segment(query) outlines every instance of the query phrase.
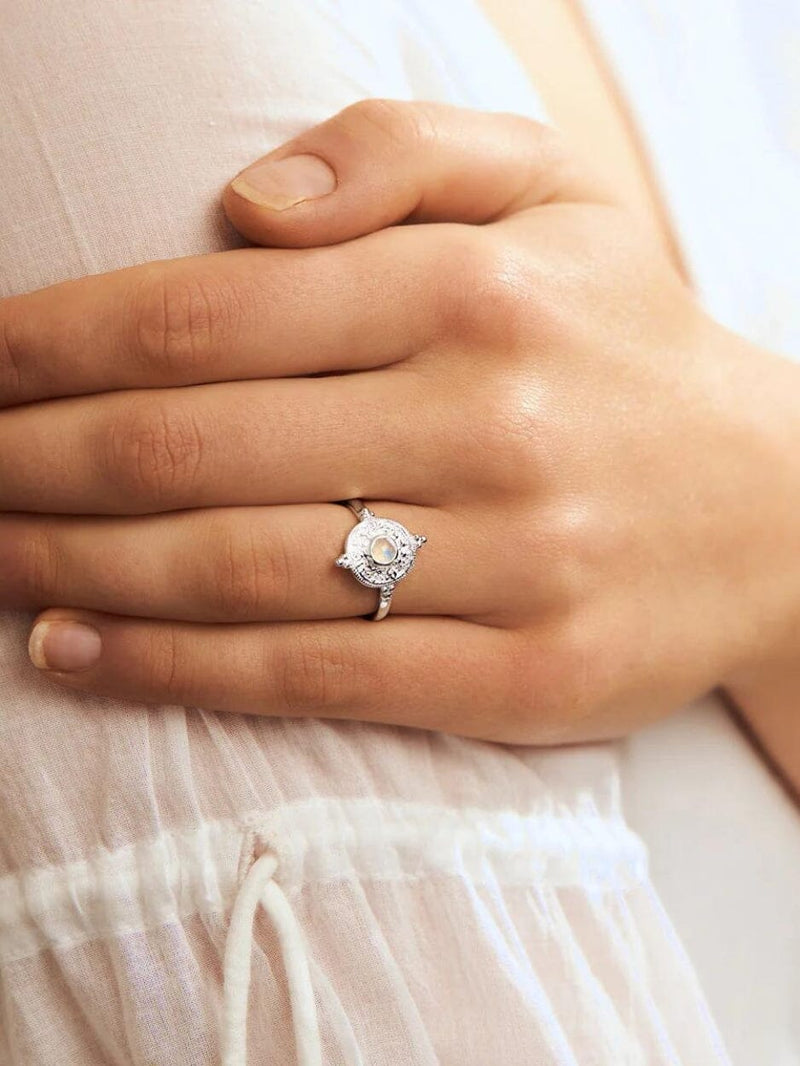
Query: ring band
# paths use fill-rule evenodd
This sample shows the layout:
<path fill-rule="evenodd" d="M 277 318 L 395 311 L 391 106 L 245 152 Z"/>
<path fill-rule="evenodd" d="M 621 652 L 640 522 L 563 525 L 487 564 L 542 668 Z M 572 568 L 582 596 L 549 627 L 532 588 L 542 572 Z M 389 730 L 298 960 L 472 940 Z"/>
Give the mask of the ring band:
<path fill-rule="evenodd" d="M 336 565 L 349 570 L 361 584 L 377 590 L 379 594 L 378 608 L 371 619 L 378 621 L 386 617 L 390 610 L 393 593 L 397 585 L 413 568 L 418 550 L 427 540 L 425 536 L 410 533 L 402 524 L 391 519 L 378 517 L 359 498 L 341 502 L 353 512 L 358 521 L 348 535 L 344 553 L 337 558 Z"/>

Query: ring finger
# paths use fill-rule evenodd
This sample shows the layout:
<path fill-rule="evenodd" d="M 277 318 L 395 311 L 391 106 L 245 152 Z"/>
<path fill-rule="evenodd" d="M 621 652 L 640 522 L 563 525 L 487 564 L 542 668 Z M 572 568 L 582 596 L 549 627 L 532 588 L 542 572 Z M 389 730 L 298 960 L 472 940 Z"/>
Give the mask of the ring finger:
<path fill-rule="evenodd" d="M 17 608 L 72 607 L 123 615 L 197 622 L 240 622 L 330 619 L 363 616 L 375 610 L 379 593 L 334 564 L 356 519 L 347 508 L 329 503 L 288 506 L 230 508 L 131 518 L 70 518 L 12 515 L 0 521 L 0 603 Z M 481 616 L 495 612 L 498 583 L 483 522 L 442 510 L 390 503 L 370 504 L 379 516 L 395 519 L 412 532 L 429 537 L 409 575 L 397 584 L 391 613 Z M 453 560 L 476 559 L 473 578 L 466 582 L 459 576 Z"/>
<path fill-rule="evenodd" d="M 142 514 L 204 507 L 319 502 L 356 497 L 385 497 L 422 504 L 434 504 L 455 487 L 461 469 L 452 426 L 421 375 L 406 366 L 344 376 L 230 383 L 70 399 L 18 408 L 0 413 L 0 510 L 42 513 L 99 514 Z"/>

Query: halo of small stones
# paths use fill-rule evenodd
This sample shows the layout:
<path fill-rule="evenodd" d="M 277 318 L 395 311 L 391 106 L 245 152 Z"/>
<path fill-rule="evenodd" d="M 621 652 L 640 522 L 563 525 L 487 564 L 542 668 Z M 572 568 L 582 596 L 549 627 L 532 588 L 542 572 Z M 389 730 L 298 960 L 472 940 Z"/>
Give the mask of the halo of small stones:
<path fill-rule="evenodd" d="M 416 555 L 417 545 L 411 533 L 401 524 L 390 519 L 374 517 L 369 517 L 359 521 L 349 533 L 346 543 L 346 553 L 351 571 L 358 580 L 367 587 L 381 588 L 401 580 L 413 567 Z M 397 557 L 389 565 L 376 563 L 370 553 L 370 546 L 374 538 L 388 535 L 397 546 Z"/>

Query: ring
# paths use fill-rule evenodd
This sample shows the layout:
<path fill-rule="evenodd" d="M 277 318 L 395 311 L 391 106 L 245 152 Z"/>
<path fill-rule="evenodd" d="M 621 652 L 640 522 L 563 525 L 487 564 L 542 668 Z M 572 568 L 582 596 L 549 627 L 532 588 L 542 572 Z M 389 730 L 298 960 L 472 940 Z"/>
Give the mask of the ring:
<path fill-rule="evenodd" d="M 412 534 L 400 523 L 390 519 L 378 517 L 359 499 L 342 501 L 354 514 L 359 521 L 348 534 L 344 552 L 336 561 L 337 566 L 350 570 L 361 584 L 379 591 L 378 609 L 372 617 L 376 622 L 384 618 L 389 612 L 393 593 L 397 585 L 413 568 L 418 550 L 427 540 L 426 536 Z"/>

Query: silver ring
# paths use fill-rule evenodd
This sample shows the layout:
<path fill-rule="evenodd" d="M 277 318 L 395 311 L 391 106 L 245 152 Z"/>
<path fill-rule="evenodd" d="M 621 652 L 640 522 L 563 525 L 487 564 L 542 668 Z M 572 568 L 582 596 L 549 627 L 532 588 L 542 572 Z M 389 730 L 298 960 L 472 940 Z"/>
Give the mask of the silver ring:
<path fill-rule="evenodd" d="M 361 584 L 377 590 L 379 594 L 378 610 L 372 617 L 375 622 L 385 618 L 391 607 L 392 596 L 397 584 L 410 572 L 414 565 L 418 549 L 427 541 L 427 537 L 410 533 L 402 524 L 391 519 L 378 517 L 359 499 L 342 501 L 354 514 L 359 521 L 349 533 L 346 541 L 344 553 L 336 560 L 336 565 L 350 570 Z"/>

